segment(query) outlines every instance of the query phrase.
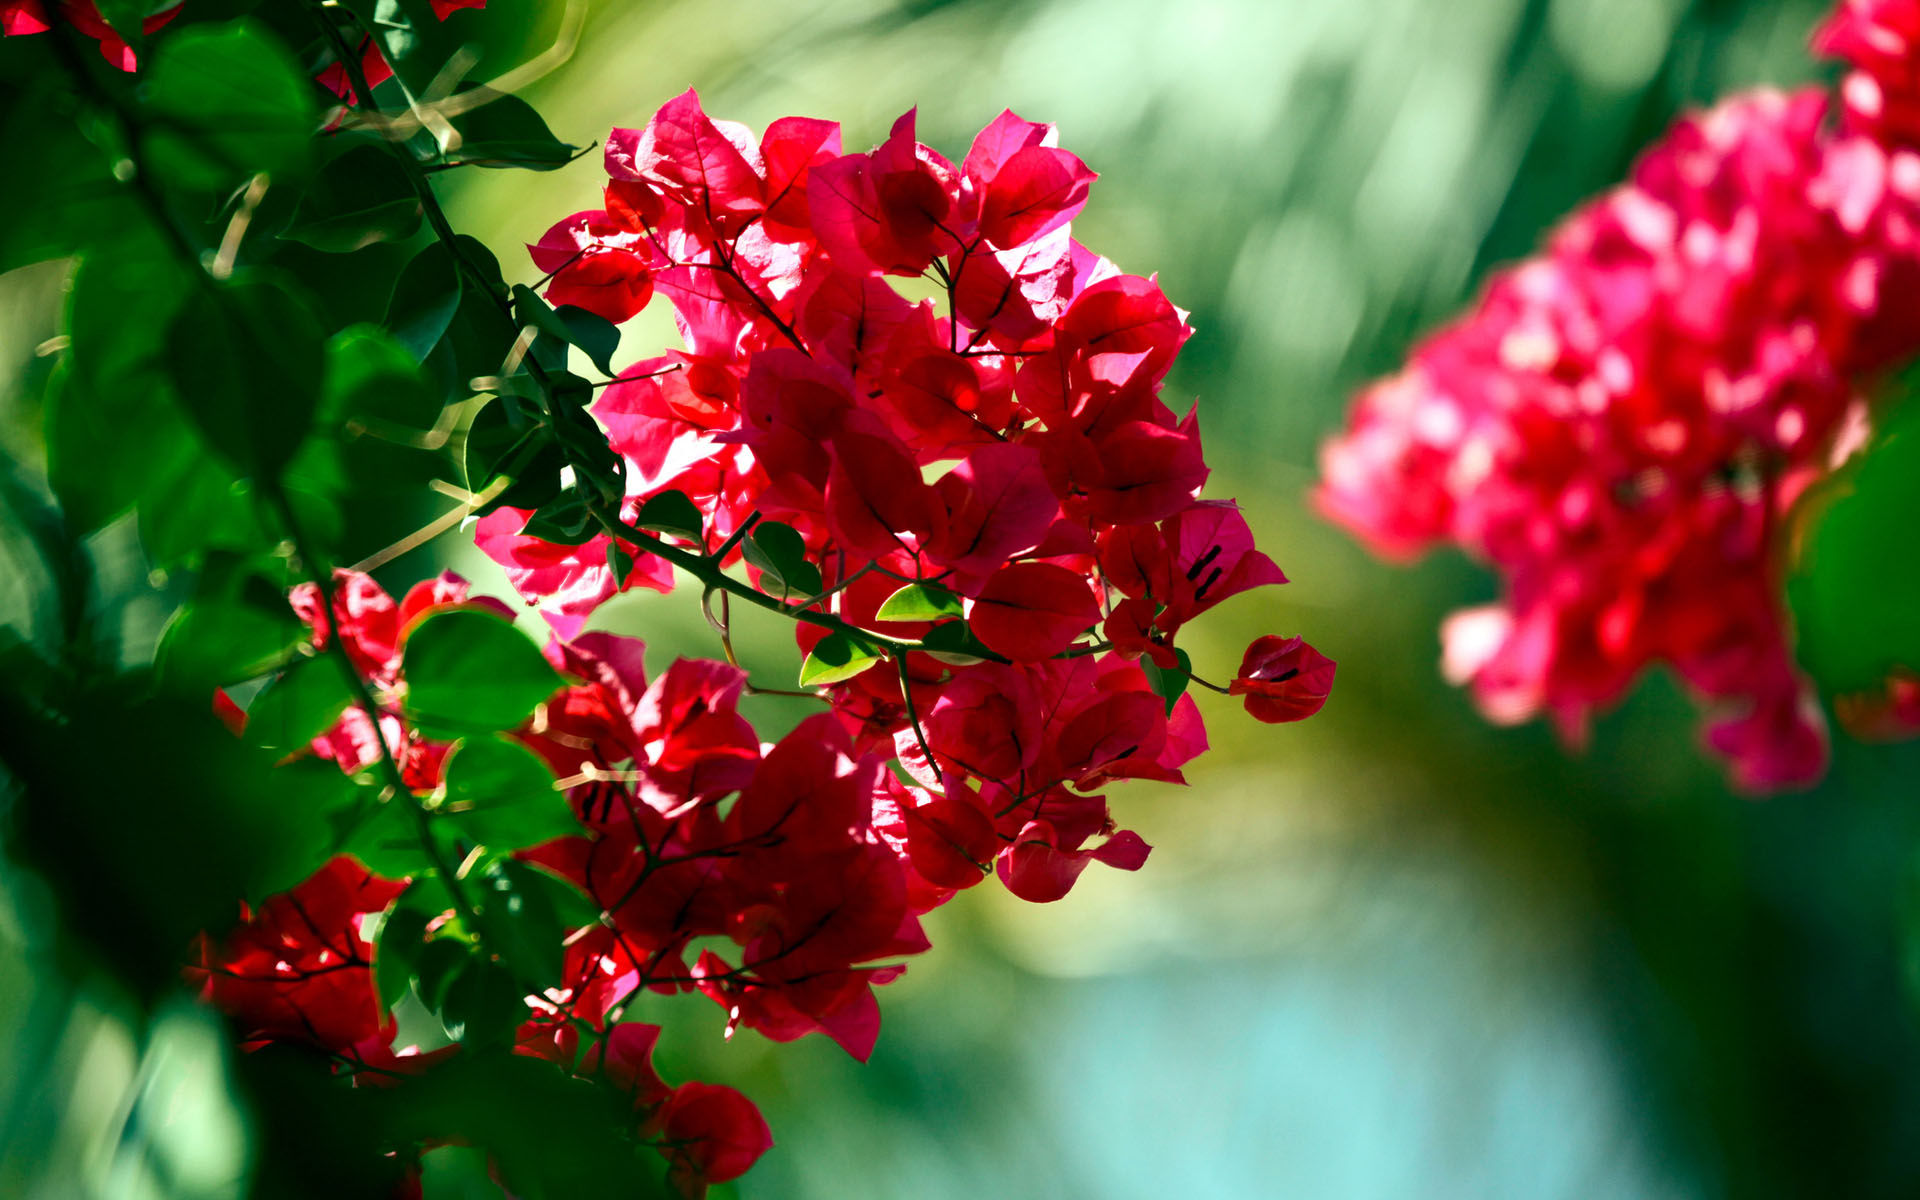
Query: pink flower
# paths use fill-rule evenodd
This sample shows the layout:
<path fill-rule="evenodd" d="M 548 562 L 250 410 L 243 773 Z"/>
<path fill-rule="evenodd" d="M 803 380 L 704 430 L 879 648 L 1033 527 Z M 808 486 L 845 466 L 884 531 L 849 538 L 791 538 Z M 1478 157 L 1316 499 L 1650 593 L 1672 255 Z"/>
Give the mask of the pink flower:
<path fill-rule="evenodd" d="M 1784 512 L 1858 422 L 1856 379 L 1920 345 L 1911 305 L 1893 299 L 1915 275 L 1920 159 L 1827 131 L 1822 94 L 1760 91 L 1681 122 L 1636 165 L 1631 182 L 1574 214 L 1539 256 L 1496 276 L 1475 311 L 1419 346 L 1405 371 L 1360 396 L 1347 431 L 1324 447 L 1320 506 L 1382 552 L 1401 557 L 1449 541 L 1490 562 L 1506 583 L 1501 603 L 1445 627 L 1447 669 L 1496 721 L 1520 721 L 1544 712 L 1577 741 L 1593 711 L 1615 702 L 1648 666 L 1667 662 L 1716 712 L 1708 737 L 1743 787 L 1759 790 L 1810 783 L 1825 767 L 1824 721 L 1793 661 L 1779 596 L 1778 532 Z"/>

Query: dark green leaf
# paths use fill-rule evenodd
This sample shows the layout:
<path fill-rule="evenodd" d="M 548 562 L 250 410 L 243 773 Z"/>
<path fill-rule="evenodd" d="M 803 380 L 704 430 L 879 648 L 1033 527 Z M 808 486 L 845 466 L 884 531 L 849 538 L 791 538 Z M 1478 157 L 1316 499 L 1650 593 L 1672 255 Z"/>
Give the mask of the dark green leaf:
<path fill-rule="evenodd" d="M 478 900 L 485 942 L 529 985 L 535 986 L 559 978 L 563 967 L 564 941 L 570 930 L 598 920 L 598 910 L 593 910 L 582 920 L 574 921 L 589 904 L 577 891 L 551 875 L 513 859 L 505 858 L 493 862 L 479 882 Z"/>
<path fill-rule="evenodd" d="M 190 26 L 162 40 L 153 56 L 144 91 L 148 110 L 147 156 L 163 182 L 201 191 L 222 191 L 258 171 L 279 178 L 304 164 L 317 123 L 312 84 L 279 41 L 259 26 L 244 21 Z"/>
<path fill-rule="evenodd" d="M 446 987 L 440 1008 L 441 1016 L 449 1036 L 469 1047 L 504 1047 L 511 1044 L 516 1028 L 529 1016 L 523 997 L 526 993 L 507 966 L 472 956 Z"/>
<path fill-rule="evenodd" d="M 704 516 L 685 492 L 670 490 L 653 495 L 643 503 L 634 522 L 638 528 L 677 535 L 698 543 L 703 538 Z"/>
<path fill-rule="evenodd" d="M 1788 596 L 1794 611 L 1801 659 L 1827 689 L 1840 692 L 1879 691 L 1894 667 L 1920 671 L 1920 557 L 1912 552 L 1914 523 L 1920 504 L 1920 398 L 1908 398 L 1850 467 L 1808 500 L 1813 526 L 1801 542 L 1801 556 L 1789 579 Z"/>
<path fill-rule="evenodd" d="M 530 517 L 520 533 L 556 545 L 580 545 L 590 540 L 600 532 L 584 497 L 576 490 L 568 490 Z"/>
<path fill-rule="evenodd" d="M 306 188 L 289 223 L 279 236 L 328 252 L 341 253 L 352 252 L 380 242 L 405 240 L 419 229 L 423 207 L 394 151 L 381 144 L 364 143 L 350 147 L 327 164 Z"/>
<path fill-rule="evenodd" d="M 332 855 L 331 829 L 339 817 L 372 798 L 370 792 L 342 773 L 334 763 L 312 757 L 280 763 L 259 775 L 259 792 L 250 799 L 255 805 L 273 809 L 279 836 L 249 849 L 259 855 L 258 880 L 242 897 L 253 903 L 292 888 L 314 874 Z M 264 767 L 282 757 L 276 752 L 257 757 Z M 261 805 L 261 796 L 271 796 L 271 804 Z M 246 836 L 237 830 L 230 836 Z"/>
<path fill-rule="evenodd" d="M 516 313 L 523 324 L 532 325 L 541 335 L 580 348 L 605 375 L 613 375 L 611 356 L 617 351 L 620 335 L 617 327 L 595 314 L 570 306 L 555 310 L 530 288 L 524 285 L 514 285 L 512 293 Z"/>
<path fill-rule="evenodd" d="M 373 971 L 377 991 L 383 1011 L 390 1011 L 406 994 L 424 951 L 426 926 L 443 911 L 426 899 L 429 890 L 417 882 L 404 891 L 383 919 L 375 944 Z"/>
<path fill-rule="evenodd" d="M 355 699 L 338 658 L 330 653 L 300 660 L 264 690 L 249 707 L 246 737 L 253 744 L 286 752 L 299 750 L 334 724 Z"/>
<path fill-rule="evenodd" d="M 440 735 L 498 731 L 515 727 L 564 682 L 528 637 L 506 620 L 489 612 L 461 609 L 433 613 L 412 630 L 406 642 L 403 668 L 408 684 L 406 711 L 430 733 Z"/>
<path fill-rule="evenodd" d="M 419 822 L 410 795 L 398 795 L 368 811 L 346 815 L 359 818 L 341 845 L 343 851 L 352 855 L 374 873 L 390 877 L 417 876 L 434 867 L 433 858 L 421 841 Z"/>
<path fill-rule="evenodd" d="M 417 963 L 416 989 L 423 1003 L 436 1012 L 442 1009 L 450 985 L 463 970 L 472 957 L 472 949 L 465 943 L 452 937 L 440 937 L 426 943 L 419 953 Z"/>
<path fill-rule="evenodd" d="M 460 136 L 459 144 L 442 154 L 444 162 L 489 167 L 552 170 L 569 163 L 583 149 L 560 142 L 533 108 L 515 96 L 475 86 L 457 93 L 458 101 L 475 106 L 451 122 Z"/>
<path fill-rule="evenodd" d="M 776 521 L 761 521 L 741 544 L 742 551 L 748 562 L 762 572 L 759 584 L 760 590 L 778 598 L 805 597 L 817 594 L 823 586 L 819 568 L 807 560 L 804 539 L 789 525 Z"/>
<path fill-rule="evenodd" d="M 57 94 L 45 88 L 15 87 L 0 81 L 0 144 L 7 147 L 9 176 L 33 185 L 0 188 L 0 273 L 33 262 L 64 256 L 145 219 L 123 185 L 113 179 L 106 154 L 80 134 L 69 114 L 56 109 Z"/>
<path fill-rule="evenodd" d="M 238 468 L 260 476 L 276 477 L 308 435 L 319 400 L 323 365 L 322 330 L 310 309 L 283 286 L 264 278 L 236 279 L 196 290 L 174 321 L 168 359 L 179 396 L 210 444 Z"/>
<path fill-rule="evenodd" d="M 802 687 L 824 686 L 845 681 L 866 671 L 882 659 L 877 649 L 869 643 L 836 631 L 820 641 L 802 663 L 798 680 Z"/>
<path fill-rule="evenodd" d="M 258 501 L 248 480 L 236 478 L 232 469 L 205 452 L 201 439 L 188 429 L 183 440 L 199 453 L 176 459 L 169 473 L 155 480 L 139 498 L 139 532 L 150 566 L 163 570 L 197 561 L 212 549 L 245 553 L 269 550 L 282 536 L 262 523 Z"/>
<path fill-rule="evenodd" d="M 289 606 L 282 581 L 261 572 L 253 564 L 224 562 L 210 565 L 199 578 L 193 599 L 176 613 L 161 637 L 155 660 L 163 681 L 184 691 L 203 690 L 254 678 L 280 665 L 306 637 L 306 631 Z"/>
<path fill-rule="evenodd" d="M 375 326 L 361 324 L 339 332 L 327 343 L 324 385 L 319 413 L 322 424 L 332 426 L 348 421 L 373 422 L 411 432 L 432 429 L 444 407 L 426 386 L 415 361 L 402 345 Z"/>
<path fill-rule="evenodd" d="M 618 541 L 609 539 L 607 546 L 607 556 L 609 567 L 616 582 L 623 585 L 633 570 L 635 563 L 633 556 L 624 549 Z"/>
<path fill-rule="evenodd" d="M 893 592 L 881 605 L 876 615 L 878 619 L 896 621 L 932 621 L 947 617 L 960 617 L 964 610 L 959 597 L 941 585 L 929 583 L 914 583 L 905 585 Z"/>
<path fill-rule="evenodd" d="M 1153 691 L 1164 699 L 1169 717 L 1179 698 L 1188 688 L 1191 678 L 1191 659 L 1184 649 L 1174 648 L 1174 654 L 1178 664 L 1173 668 L 1161 668 L 1147 655 L 1140 656 L 1139 663 Z"/>
<path fill-rule="evenodd" d="M 486 403 L 474 416 L 462 440 L 462 461 L 467 489 L 477 494 L 483 492 L 501 475 L 514 482 L 479 511 L 484 514 L 502 506 L 540 510 L 557 500 L 563 490 L 561 472 L 567 465 L 566 456 L 548 430 L 526 413 L 517 397 L 498 397 Z"/>
<path fill-rule="evenodd" d="M 192 285 L 192 277 L 151 237 L 134 236 L 114 244 L 111 253 L 84 259 L 74 275 L 66 320 L 71 352 L 50 381 L 45 420 L 50 481 L 70 520 L 83 531 L 100 527 L 204 455 L 203 445 L 177 403 L 166 369 L 169 330 Z"/>
<path fill-rule="evenodd" d="M 439 812 L 456 825 L 465 839 L 501 851 L 520 849 L 582 830 L 564 794 L 554 788 L 554 775 L 541 758 L 516 741 L 498 736 L 463 739 L 446 759 L 444 770 L 445 795 Z"/>
<path fill-rule="evenodd" d="M 437 242 L 425 247 L 410 260 L 397 281 L 387 311 L 384 326 L 417 361 L 425 361 L 447 332 L 460 305 L 462 289 L 458 267 L 445 247 Z"/>

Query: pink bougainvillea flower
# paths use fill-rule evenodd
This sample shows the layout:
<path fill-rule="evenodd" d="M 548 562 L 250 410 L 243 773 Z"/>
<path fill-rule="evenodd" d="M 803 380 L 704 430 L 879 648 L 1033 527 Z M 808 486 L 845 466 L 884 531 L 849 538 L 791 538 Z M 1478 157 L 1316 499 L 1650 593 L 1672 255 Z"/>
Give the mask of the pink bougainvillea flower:
<path fill-rule="evenodd" d="M 1255 718 L 1268 723 L 1281 723 L 1304 719 L 1319 711 L 1330 693 L 1337 664 L 1297 637 L 1284 638 L 1268 635 L 1253 641 L 1229 687 L 1230 694 L 1244 697 L 1245 708 Z"/>
<path fill-rule="evenodd" d="M 1755 92 L 1679 122 L 1635 167 L 1631 181 L 1573 215 L 1537 257 L 1495 276 L 1475 311 L 1419 346 L 1405 371 L 1361 394 L 1346 431 L 1324 448 L 1321 507 L 1380 551 L 1399 558 L 1450 541 L 1492 564 L 1506 582 L 1502 601 L 1444 626 L 1446 668 L 1496 721 L 1547 715 L 1578 742 L 1593 712 L 1616 701 L 1648 666 L 1667 662 L 1710 707 L 1705 738 L 1747 791 L 1810 784 L 1826 766 L 1825 721 L 1793 659 L 1778 580 L 1779 533 L 1786 510 L 1866 423 L 1862 386 L 1877 371 L 1920 348 L 1920 325 L 1903 297 L 1920 270 L 1920 161 L 1905 147 L 1898 99 L 1912 78 L 1914 4 L 1850 2 L 1821 33 L 1821 45 L 1851 58 L 1889 98 L 1871 121 L 1856 110 L 1836 133 L 1822 92 Z"/>
<path fill-rule="evenodd" d="M 1063 650 L 1099 619 L 1099 608 L 1083 576 L 1051 563 L 1031 562 L 1007 566 L 989 578 L 981 590 L 969 619 L 972 629 L 985 645 L 1017 661 L 1035 661 L 1049 658 Z"/>

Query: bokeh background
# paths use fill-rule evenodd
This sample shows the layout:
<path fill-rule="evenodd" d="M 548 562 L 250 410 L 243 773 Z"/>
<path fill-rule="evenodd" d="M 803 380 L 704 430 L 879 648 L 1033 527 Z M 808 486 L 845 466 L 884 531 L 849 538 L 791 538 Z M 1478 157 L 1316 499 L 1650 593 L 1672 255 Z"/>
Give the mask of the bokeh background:
<path fill-rule="evenodd" d="M 1218 496 L 1233 496 L 1293 583 L 1235 599 L 1193 634 L 1196 666 L 1219 678 L 1258 633 L 1302 633 L 1342 664 L 1333 701 L 1303 726 L 1259 726 L 1223 697 L 1200 694 L 1215 748 L 1180 789 L 1130 783 L 1112 793 L 1117 816 L 1157 848 L 1138 875 L 1091 870 L 1067 900 L 1031 907 L 984 886 L 928 918 L 934 949 L 882 993 L 883 1033 L 872 1063 L 856 1064 L 822 1038 L 776 1047 L 750 1033 L 723 1039 L 723 1014 L 703 999 L 650 1000 L 638 1017 L 665 1023 L 662 1072 L 734 1083 L 761 1102 L 778 1144 L 734 1190 L 739 1197 L 1531 1197 L 1909 1196 L 1920 1192 L 1920 954 L 1910 942 L 1920 887 L 1920 749 L 1844 746 L 1819 790 L 1759 803 L 1733 796 L 1694 744 L 1692 708 L 1671 679 L 1653 678 L 1573 752 L 1542 728 L 1492 729 L 1438 678 L 1436 625 L 1447 610 L 1492 597 L 1492 578 L 1454 556 L 1397 569 L 1374 562 L 1310 512 L 1314 456 L 1360 382 L 1395 365 L 1415 337 L 1467 301 L 1492 266 L 1525 254 L 1568 207 L 1612 182 L 1675 114 L 1738 88 L 1831 80 L 1804 50 L 1819 3 L 1695 0 L 598 0 L 568 61 L 525 92 L 564 140 L 587 143 L 695 85 L 709 113 L 758 126 L 788 113 L 841 119 L 850 150 L 876 142 L 904 109 L 918 104 L 920 138 L 955 156 L 1002 107 L 1061 125 L 1063 142 L 1102 174 L 1075 235 L 1131 272 L 1155 272 L 1198 330 L 1171 377 L 1169 401 L 1198 396 Z M 218 1033 L 190 1008 L 138 1022 L 87 985 L 50 987 L 32 967 L 36 895 L 14 885 L 0 915 L 0 1195 L 221 1196 L 244 1171 L 248 1125 L 224 1091 Z M 599 204 L 597 155 L 552 174 L 461 172 L 447 183 L 454 218 L 529 282 L 536 274 L 516 249 L 565 213 Z M 34 347 L 55 331 L 59 271 L 44 267 L 0 280 L 0 439 L 31 452 Z M 691 594 L 619 600 L 595 624 L 647 637 L 651 662 L 716 651 Z M 481 77 L 548 47 L 566 25 L 565 4 L 494 0 L 483 22 Z M 450 538 L 389 567 L 391 584 L 449 565 L 504 590 L 490 566 Z M 663 304 L 626 328 L 623 359 L 647 357 L 673 341 Z M 798 658 L 772 620 L 742 642 L 748 660 L 774 674 Z M 118 610 L 129 655 L 152 643 L 154 613 Z M 769 738 L 801 715 L 761 698 L 751 715 Z"/>

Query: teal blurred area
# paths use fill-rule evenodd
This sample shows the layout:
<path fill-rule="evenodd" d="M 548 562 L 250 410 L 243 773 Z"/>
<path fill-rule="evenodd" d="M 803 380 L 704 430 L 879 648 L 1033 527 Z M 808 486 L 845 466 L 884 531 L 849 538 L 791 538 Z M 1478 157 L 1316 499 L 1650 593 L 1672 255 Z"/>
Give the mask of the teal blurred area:
<path fill-rule="evenodd" d="M 1202 674 L 1227 675 L 1251 637 L 1301 633 L 1342 663 L 1333 701 L 1303 726 L 1259 726 L 1222 697 L 1200 697 L 1215 747 L 1182 790 L 1130 783 L 1112 794 L 1117 816 L 1157 848 L 1140 874 L 1091 871 L 1065 901 L 1030 907 L 986 885 L 928 918 L 934 950 L 883 992 L 880 1049 L 862 1066 L 820 1038 L 783 1046 L 724 1032 L 725 1014 L 703 999 L 650 997 L 630 1015 L 666 1025 L 662 1073 L 732 1083 L 761 1102 L 778 1145 L 732 1192 L 741 1197 L 1321 1198 L 1909 1196 L 1920 1192 L 1920 1048 L 1913 948 L 1920 751 L 1846 746 L 1818 791 L 1758 803 L 1731 795 L 1692 741 L 1693 710 L 1672 680 L 1656 678 L 1571 752 L 1541 728 L 1493 729 L 1439 678 L 1436 626 L 1448 610 L 1491 597 L 1492 579 L 1454 557 L 1398 569 L 1375 562 L 1309 511 L 1314 456 L 1356 387 L 1470 298 L 1491 267 L 1526 253 L 1563 212 L 1613 181 L 1676 113 L 1737 88 L 1830 80 L 1803 48 L 1821 4 L 1667 0 L 727 0 L 599 0 L 567 61 L 525 91 L 563 140 L 585 144 L 694 85 L 710 114 L 759 126 L 788 113 L 840 119 L 855 150 L 918 104 L 920 138 L 954 157 L 1002 107 L 1061 125 L 1062 143 L 1102 174 L 1075 236 L 1131 272 L 1154 272 L 1197 327 L 1168 388 L 1176 408 L 1197 395 L 1219 496 L 1234 496 L 1292 584 L 1225 605 L 1189 645 Z M 197 1015 L 148 1016 L 108 993 L 59 991 L 19 970 L 41 900 L 17 877 L 0 914 L 0 1072 L 12 1098 L 0 1136 L 0 1194 L 38 1197 L 236 1195 L 247 1132 Z M 456 225 L 487 242 L 522 282 L 538 275 L 515 250 L 568 212 L 599 206 L 600 167 L 592 155 L 556 174 L 458 172 L 448 185 Z M 614 603 L 597 621 L 648 639 L 650 664 L 717 652 L 691 593 Z M 0 378 L 24 390 L 57 275 L 0 279 Z M 565 5 L 497 0 L 489 64 L 533 56 L 566 27 Z M 772 674 L 797 662 L 787 629 L 748 624 L 742 654 Z M 674 344 L 664 304 L 625 327 L 624 361 Z M 498 591 L 506 585 L 483 559 L 443 542 L 450 563 Z M 801 714 L 763 697 L 751 714 L 769 738 Z M 400 581 L 438 566 L 418 555 L 395 566 Z"/>

